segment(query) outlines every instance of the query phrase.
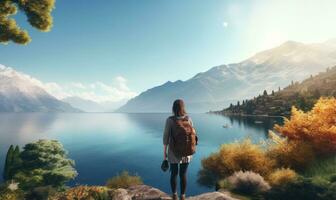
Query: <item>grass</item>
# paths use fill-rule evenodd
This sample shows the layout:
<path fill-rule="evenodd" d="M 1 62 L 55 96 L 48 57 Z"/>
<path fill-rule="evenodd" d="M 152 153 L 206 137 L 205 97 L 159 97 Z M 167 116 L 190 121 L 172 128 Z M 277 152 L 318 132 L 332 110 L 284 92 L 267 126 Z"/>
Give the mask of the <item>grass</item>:
<path fill-rule="evenodd" d="M 106 186 L 109 188 L 115 189 L 120 188 L 127 188 L 131 186 L 144 184 L 140 176 L 134 175 L 134 176 L 129 174 L 127 171 L 124 171 L 119 175 L 111 178 L 107 181 Z"/>
<path fill-rule="evenodd" d="M 319 177 L 327 179 L 332 175 L 335 175 L 336 173 L 336 157 L 334 156 L 329 158 L 316 160 L 309 168 L 304 171 L 302 175 L 306 177 Z"/>

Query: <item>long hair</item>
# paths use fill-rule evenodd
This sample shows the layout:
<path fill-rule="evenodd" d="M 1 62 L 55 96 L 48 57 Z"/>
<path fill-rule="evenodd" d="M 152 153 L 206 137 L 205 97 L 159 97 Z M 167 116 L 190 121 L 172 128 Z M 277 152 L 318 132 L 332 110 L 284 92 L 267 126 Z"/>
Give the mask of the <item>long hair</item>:
<path fill-rule="evenodd" d="M 187 114 L 185 109 L 185 105 L 183 100 L 182 99 L 178 99 L 174 101 L 172 109 L 174 116 L 179 117 L 179 116 L 183 116 Z"/>

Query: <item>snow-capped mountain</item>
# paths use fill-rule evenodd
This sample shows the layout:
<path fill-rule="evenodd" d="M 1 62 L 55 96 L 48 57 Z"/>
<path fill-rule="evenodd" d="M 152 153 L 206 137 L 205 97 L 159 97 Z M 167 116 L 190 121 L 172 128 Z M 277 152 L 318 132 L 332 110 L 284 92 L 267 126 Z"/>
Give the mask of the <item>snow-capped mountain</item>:
<path fill-rule="evenodd" d="M 80 112 L 80 110 L 73 107 L 67 103 L 61 101 L 57 99 L 53 96 L 46 92 L 43 88 L 42 83 L 38 80 L 31 77 L 25 74 L 18 72 L 11 68 L 6 66 L 0 65 L 0 112 Z"/>
<path fill-rule="evenodd" d="M 180 98 L 185 99 L 189 112 L 203 112 L 211 110 L 218 110 L 224 108 L 230 103 L 238 100 L 247 99 L 262 93 L 265 89 L 269 91 L 278 89 L 278 87 L 285 87 L 292 81 L 300 81 L 310 76 L 325 70 L 327 68 L 336 65 L 336 40 L 330 40 L 324 43 L 312 44 L 307 44 L 291 41 L 286 42 L 278 47 L 261 52 L 250 58 L 239 63 L 216 66 L 205 72 L 196 75 L 190 79 L 185 81 L 168 82 L 164 84 L 150 89 L 142 93 L 138 96 L 128 101 L 125 105 L 118 109 L 119 112 L 170 112 L 171 107 L 173 100 Z"/>

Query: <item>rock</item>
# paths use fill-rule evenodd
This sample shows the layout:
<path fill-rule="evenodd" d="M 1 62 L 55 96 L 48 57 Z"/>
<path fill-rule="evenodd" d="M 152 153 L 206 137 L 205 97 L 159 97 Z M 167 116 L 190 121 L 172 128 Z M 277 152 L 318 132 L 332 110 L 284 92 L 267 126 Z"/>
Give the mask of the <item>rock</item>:
<path fill-rule="evenodd" d="M 124 189 L 119 188 L 121 189 L 117 189 L 112 192 L 111 196 L 112 200 L 132 200 L 131 196 L 128 195 L 128 191 Z"/>
<path fill-rule="evenodd" d="M 167 194 L 163 192 L 158 189 L 145 185 L 138 185 L 136 186 L 131 186 L 130 188 L 126 189 L 119 189 L 113 190 L 112 195 L 111 193 L 112 200 L 171 200 L 171 197 Z M 233 198 L 232 198 L 230 194 L 226 191 L 221 191 L 219 192 L 211 192 L 191 197 L 188 197 L 187 200 L 237 200 L 239 199 Z"/>
<path fill-rule="evenodd" d="M 145 185 L 140 185 L 136 186 L 133 186 L 129 188 L 128 189 L 128 193 L 132 198 L 132 200 L 166 200 L 171 199 L 167 194 L 155 188 Z"/>
<path fill-rule="evenodd" d="M 187 200 L 239 200 L 234 198 L 233 198 L 227 194 L 226 193 L 216 192 L 211 192 L 209 193 L 205 193 L 200 195 L 187 198 Z"/>

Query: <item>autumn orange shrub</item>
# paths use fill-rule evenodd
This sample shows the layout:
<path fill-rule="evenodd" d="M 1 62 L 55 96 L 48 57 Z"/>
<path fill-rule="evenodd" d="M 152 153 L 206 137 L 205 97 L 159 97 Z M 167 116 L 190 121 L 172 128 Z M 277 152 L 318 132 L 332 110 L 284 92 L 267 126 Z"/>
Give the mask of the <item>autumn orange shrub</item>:
<path fill-rule="evenodd" d="M 269 175 L 267 180 L 271 185 L 272 186 L 276 186 L 285 184 L 289 182 L 295 181 L 298 177 L 297 173 L 295 171 L 288 168 L 280 168 L 282 169 L 277 169 Z"/>
<path fill-rule="evenodd" d="M 292 114 L 290 119 L 286 119 L 283 126 L 276 125 L 275 130 L 279 132 L 282 136 L 287 137 L 289 141 L 299 141 L 306 142 L 312 145 L 313 148 L 316 153 L 322 155 L 327 155 L 331 154 L 336 153 L 336 98 L 320 98 L 311 111 L 305 113 L 305 112 L 299 110 L 294 107 L 292 109 Z"/>
<path fill-rule="evenodd" d="M 266 153 L 267 156 L 271 159 L 275 161 L 276 167 L 281 168 L 291 168 L 297 170 L 302 170 L 309 166 L 314 160 L 315 159 L 315 155 L 311 145 L 308 144 L 300 141 L 286 141 L 288 140 L 284 141 L 285 142 L 274 144 L 276 145 L 271 145 Z"/>
<path fill-rule="evenodd" d="M 274 164 L 274 161 L 267 157 L 263 149 L 258 145 L 254 144 L 249 140 L 243 140 L 245 141 L 229 144 L 225 144 L 221 146 L 219 152 L 211 154 L 210 156 L 202 160 L 203 170 L 208 170 L 220 177 L 217 178 L 224 178 L 229 176 L 238 171 L 252 171 L 259 174 L 264 175 L 269 174 Z"/>

